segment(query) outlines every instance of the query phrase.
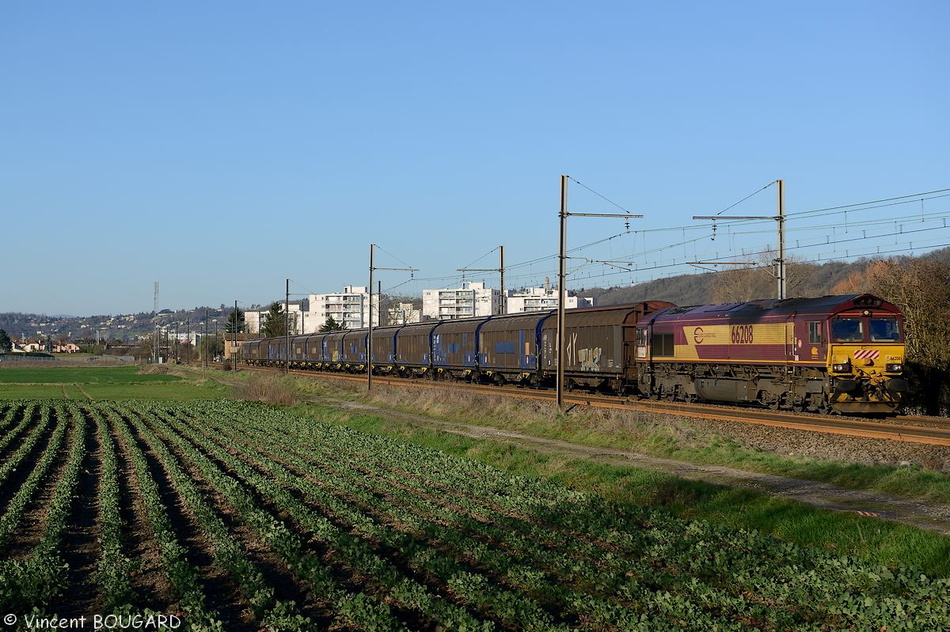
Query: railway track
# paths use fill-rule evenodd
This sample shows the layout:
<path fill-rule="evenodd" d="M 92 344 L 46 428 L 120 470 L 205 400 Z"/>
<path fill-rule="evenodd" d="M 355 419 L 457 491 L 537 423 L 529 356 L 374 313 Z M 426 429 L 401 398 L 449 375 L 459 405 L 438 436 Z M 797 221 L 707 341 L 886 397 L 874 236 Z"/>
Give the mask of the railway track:
<path fill-rule="evenodd" d="M 722 420 L 838 435 L 942 446 L 950 446 L 950 419 L 943 423 L 932 418 L 909 416 L 888 421 L 872 421 L 860 418 L 773 411 L 757 408 L 730 407 L 704 404 L 668 402 L 579 393 L 567 393 L 564 400 L 572 406 L 585 405 L 606 408 L 683 416 L 698 419 Z M 555 392 L 517 387 L 401 379 L 374 375 L 373 384 L 413 388 L 464 388 L 475 393 L 538 401 L 555 401 Z M 311 371 L 292 370 L 292 374 L 310 377 L 319 377 L 354 382 L 366 382 L 366 376 L 332 373 L 315 373 Z M 254 369 L 262 371 L 273 371 L 273 369 Z"/>

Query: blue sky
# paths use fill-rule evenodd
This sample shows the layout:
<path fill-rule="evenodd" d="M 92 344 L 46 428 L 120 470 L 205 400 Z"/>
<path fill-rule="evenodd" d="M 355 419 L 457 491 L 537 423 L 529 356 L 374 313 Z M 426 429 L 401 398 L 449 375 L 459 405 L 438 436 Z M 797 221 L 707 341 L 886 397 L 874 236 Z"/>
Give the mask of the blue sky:
<path fill-rule="evenodd" d="M 0 195 L 4 233 L 2 311 L 87 315 L 151 311 L 154 281 L 160 282 L 160 309 L 262 303 L 282 297 L 287 277 L 294 296 L 368 284 L 369 243 L 379 244 L 376 267 L 417 267 L 417 272 L 377 271 L 384 291 L 415 294 L 428 287 L 457 287 L 461 268 L 497 268 L 497 246 L 504 244 L 508 287 L 534 285 L 556 276 L 560 175 L 570 174 L 569 211 L 643 213 L 626 228 L 622 220 L 570 218 L 570 288 L 629 284 L 699 270 L 685 262 L 749 257 L 776 244 L 774 221 L 719 224 L 716 235 L 693 215 L 774 215 L 776 178 L 785 180 L 789 241 L 802 261 L 892 252 L 921 252 L 950 243 L 950 199 L 938 194 L 891 206 L 812 214 L 808 211 L 950 188 L 947 125 L 950 4 L 943 2 L 595 2 L 325 2 L 1 3 L 0 8 Z M 468 272 L 465 279 L 495 282 L 495 274 Z"/>

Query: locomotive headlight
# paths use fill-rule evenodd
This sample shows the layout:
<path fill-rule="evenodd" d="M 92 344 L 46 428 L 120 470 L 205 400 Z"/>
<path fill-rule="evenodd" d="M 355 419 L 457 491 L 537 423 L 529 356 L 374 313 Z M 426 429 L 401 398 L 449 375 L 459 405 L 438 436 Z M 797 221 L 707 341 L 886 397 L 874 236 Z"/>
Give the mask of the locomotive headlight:
<path fill-rule="evenodd" d="M 899 373 L 903 371 L 903 367 L 902 363 L 888 363 L 885 368 L 886 372 L 893 373 Z"/>
<path fill-rule="evenodd" d="M 850 361 L 844 362 L 846 363 L 833 364 L 832 367 L 833 372 L 842 373 L 851 373 L 851 368 Z"/>

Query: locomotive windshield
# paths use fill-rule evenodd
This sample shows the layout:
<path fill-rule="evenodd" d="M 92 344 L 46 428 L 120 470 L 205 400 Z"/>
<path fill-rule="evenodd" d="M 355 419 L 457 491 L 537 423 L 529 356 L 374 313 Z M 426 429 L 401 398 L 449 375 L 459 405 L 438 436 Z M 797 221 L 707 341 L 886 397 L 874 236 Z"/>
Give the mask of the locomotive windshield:
<path fill-rule="evenodd" d="M 869 334 L 869 341 L 874 342 L 898 342 L 901 338 L 900 324 L 897 318 L 890 316 L 879 316 L 870 318 L 850 317 L 844 317 L 836 318 L 832 324 L 832 337 L 835 342 L 865 342 L 865 329 Z"/>
<path fill-rule="evenodd" d="M 864 339 L 863 322 L 861 318 L 838 318 L 833 321 L 832 330 L 832 337 L 835 342 L 862 342 Z"/>
<path fill-rule="evenodd" d="M 900 327 L 897 319 L 892 317 L 876 317 L 870 319 L 870 338 L 872 342 L 895 342 L 900 340 Z"/>

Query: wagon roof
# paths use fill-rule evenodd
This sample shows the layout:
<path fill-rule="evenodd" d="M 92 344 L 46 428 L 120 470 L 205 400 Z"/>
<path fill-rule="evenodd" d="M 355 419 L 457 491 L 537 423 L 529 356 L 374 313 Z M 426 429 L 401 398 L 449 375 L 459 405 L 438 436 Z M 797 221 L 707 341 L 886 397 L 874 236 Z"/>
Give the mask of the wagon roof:
<path fill-rule="evenodd" d="M 571 327 L 605 325 L 633 325 L 639 317 L 670 307 L 676 307 L 671 303 L 664 301 L 646 301 L 644 302 L 572 309 L 565 310 L 565 325 Z M 552 318 L 544 323 L 544 327 L 547 329 L 556 327 L 557 318 Z"/>
<path fill-rule="evenodd" d="M 543 310 L 545 311 L 525 312 L 493 317 L 484 324 L 481 329 L 484 332 L 499 330 L 506 330 L 510 328 L 519 328 L 526 329 L 536 326 L 538 323 L 555 315 L 557 311 L 551 310 Z"/>
<path fill-rule="evenodd" d="M 440 321 L 434 320 L 430 320 L 426 321 L 409 323 L 401 327 L 397 335 L 401 336 L 404 335 L 410 335 L 422 333 L 427 334 L 438 325 Z"/>

